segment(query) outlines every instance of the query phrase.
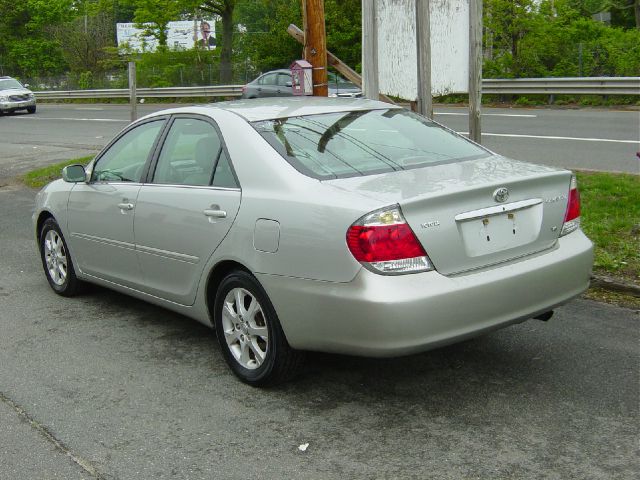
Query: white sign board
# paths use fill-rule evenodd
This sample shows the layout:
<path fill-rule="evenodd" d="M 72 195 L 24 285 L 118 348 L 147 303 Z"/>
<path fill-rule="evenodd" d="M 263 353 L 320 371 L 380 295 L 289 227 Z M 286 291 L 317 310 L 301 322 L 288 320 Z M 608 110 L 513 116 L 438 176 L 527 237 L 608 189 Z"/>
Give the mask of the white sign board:
<path fill-rule="evenodd" d="M 417 96 L 417 61 L 415 0 L 377 0 L 377 14 L 379 69 L 379 88 L 381 93 L 398 97 L 408 100 L 415 100 Z M 436 96 L 452 93 L 467 93 L 469 86 L 469 0 L 430 0 L 431 68 L 432 95 Z"/>
<path fill-rule="evenodd" d="M 199 20 L 197 21 L 181 21 L 169 22 L 167 32 L 167 46 L 172 49 L 192 49 L 197 41 L 199 45 L 209 49 L 215 48 L 215 20 Z M 144 35 L 144 30 L 135 27 L 136 23 L 117 23 L 117 42 L 119 47 L 126 45 L 135 52 L 154 51 L 157 47 L 158 43 L 156 38 L 152 36 Z"/>

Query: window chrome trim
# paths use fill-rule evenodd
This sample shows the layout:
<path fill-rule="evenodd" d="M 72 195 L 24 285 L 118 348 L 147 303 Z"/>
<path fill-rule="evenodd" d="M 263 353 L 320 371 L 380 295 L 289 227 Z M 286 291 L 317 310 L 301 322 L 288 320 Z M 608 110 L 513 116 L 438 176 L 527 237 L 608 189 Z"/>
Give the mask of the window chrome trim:
<path fill-rule="evenodd" d="M 146 183 L 143 183 L 142 186 L 149 187 L 168 187 L 172 188 L 193 189 L 220 190 L 218 191 L 234 191 L 241 192 L 241 188 L 235 187 L 218 187 L 210 185 L 194 185 L 172 184 Z"/>

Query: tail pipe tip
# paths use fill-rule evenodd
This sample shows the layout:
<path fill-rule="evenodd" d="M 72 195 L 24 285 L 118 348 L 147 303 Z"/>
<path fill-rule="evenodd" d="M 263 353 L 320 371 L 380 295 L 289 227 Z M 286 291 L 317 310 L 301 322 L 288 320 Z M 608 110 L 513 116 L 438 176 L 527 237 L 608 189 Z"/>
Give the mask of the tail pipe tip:
<path fill-rule="evenodd" d="M 547 321 L 553 316 L 554 312 L 553 310 L 546 312 L 534 317 L 534 319 L 540 320 L 543 321 Z"/>

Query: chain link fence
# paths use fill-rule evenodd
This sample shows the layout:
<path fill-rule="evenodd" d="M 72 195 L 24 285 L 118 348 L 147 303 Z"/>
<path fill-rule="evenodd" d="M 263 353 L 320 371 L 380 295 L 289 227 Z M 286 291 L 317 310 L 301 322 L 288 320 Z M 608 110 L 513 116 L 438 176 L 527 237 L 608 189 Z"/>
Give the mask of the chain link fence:
<path fill-rule="evenodd" d="M 221 85 L 219 64 L 210 63 L 198 65 L 173 64 L 169 65 L 147 65 L 138 62 L 137 67 L 137 88 L 187 87 L 210 86 Z M 24 78 L 19 78 L 23 83 L 29 84 L 29 88 L 35 91 L 53 91 L 99 89 L 115 89 L 128 88 L 128 74 L 125 64 L 122 68 L 114 69 L 109 71 L 96 73 L 92 72 L 70 73 L 58 76 L 44 76 Z M 232 64 L 232 81 L 225 83 L 235 85 L 248 83 L 260 74 L 247 60 L 246 62 Z"/>

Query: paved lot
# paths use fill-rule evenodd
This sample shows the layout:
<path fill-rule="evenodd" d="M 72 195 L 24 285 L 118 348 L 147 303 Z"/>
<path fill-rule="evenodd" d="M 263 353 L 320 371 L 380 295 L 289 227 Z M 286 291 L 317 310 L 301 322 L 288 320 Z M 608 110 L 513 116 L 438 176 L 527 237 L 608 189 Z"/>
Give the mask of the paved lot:
<path fill-rule="evenodd" d="M 0 437 L 0 478 L 15 479 L 212 479 L 490 478 L 609 479 L 637 479 L 639 424 L 639 313 L 579 299 L 560 309 L 550 322 L 530 321 L 474 340 L 420 355 L 388 361 L 313 354 L 304 375 L 294 383 L 272 390 L 257 390 L 239 383 L 226 369 L 212 332 L 189 319 L 97 287 L 82 297 L 63 299 L 50 292 L 34 250 L 29 220 L 34 192 L 5 186 L 0 189 Z M 297 447 L 309 443 L 305 453 Z"/>
<path fill-rule="evenodd" d="M 554 109 L 496 109 L 484 108 L 483 113 L 483 141 L 486 146 L 499 153 L 517 159 L 569 168 L 579 168 L 640 173 L 640 161 L 635 153 L 640 150 L 640 112 L 591 109 L 570 110 Z M 97 153 L 116 133 L 127 125 L 129 117 L 128 107 L 123 105 L 65 105 L 41 104 L 36 115 L 21 114 L 0 117 L 0 181 L 45 164 Z M 461 133 L 468 130 L 467 110 L 463 108 L 451 108 L 437 107 L 435 119 Z M 167 105 L 140 105 L 139 116 L 167 107 Z"/>

